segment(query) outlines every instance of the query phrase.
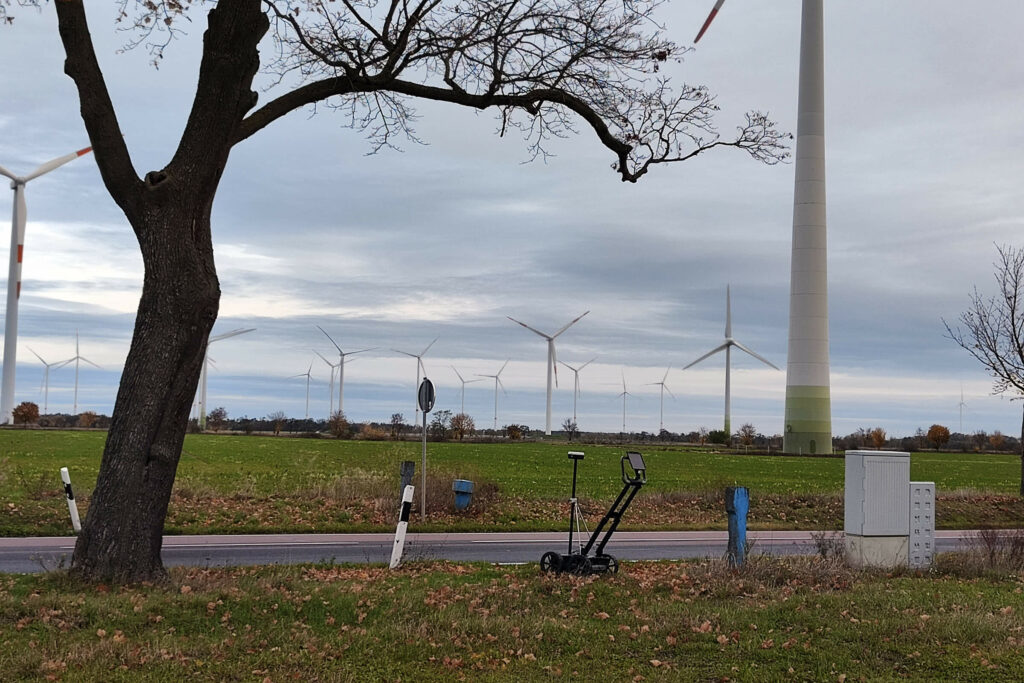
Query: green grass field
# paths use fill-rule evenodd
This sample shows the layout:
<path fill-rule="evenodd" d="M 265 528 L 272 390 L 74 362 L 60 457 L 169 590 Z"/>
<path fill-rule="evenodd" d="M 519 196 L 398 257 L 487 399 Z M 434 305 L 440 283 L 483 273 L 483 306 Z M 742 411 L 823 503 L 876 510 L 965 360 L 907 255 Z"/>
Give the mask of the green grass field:
<path fill-rule="evenodd" d="M 186 439 L 168 519 L 169 533 L 288 531 L 332 531 L 384 529 L 393 526 L 391 502 L 397 497 L 399 463 L 406 459 L 421 463 L 419 442 L 365 442 L 254 436 L 189 435 Z M 747 485 L 752 497 L 751 528 L 836 528 L 841 522 L 843 459 L 731 455 L 662 446 L 643 448 L 650 480 L 623 523 L 634 528 L 706 528 L 724 525 L 717 496 L 725 485 Z M 456 516 L 441 510 L 419 529 L 504 529 L 533 530 L 559 528 L 572 474 L 565 443 L 509 443 L 505 444 L 428 443 L 428 469 L 433 497 L 449 499 L 452 478 L 477 481 L 481 502 L 476 515 Z M 0 497 L 7 509 L 0 511 L 0 535 L 63 533 L 67 525 L 59 481 L 59 467 L 68 466 L 78 496 L 85 505 L 97 475 L 106 433 L 84 431 L 0 430 Z M 911 466 L 912 479 L 935 481 L 940 494 L 973 491 L 948 504 L 939 526 L 1019 523 L 1024 509 L 1013 495 L 1019 486 L 1020 466 L 1017 456 L 914 453 Z M 618 446 L 572 446 L 586 451 L 579 475 L 579 491 L 597 515 L 620 490 L 619 460 L 625 449 Z M 990 518 L 971 517 L 978 499 L 990 501 Z M 492 484 L 490 499 L 484 500 L 482 484 Z"/>
<path fill-rule="evenodd" d="M 0 678 L 7 680 L 130 681 L 396 681 L 547 681 L 551 680 L 634 681 L 810 681 L 909 680 L 1019 681 L 1024 667 L 1024 583 L 1016 570 L 966 572 L 943 556 L 937 569 L 929 574 L 858 572 L 821 558 L 751 558 L 741 572 L 729 571 L 721 561 L 626 564 L 617 576 L 587 577 L 541 575 L 536 566 L 509 567 L 416 563 L 393 572 L 381 567 L 317 566 L 173 570 L 170 586 L 80 586 L 61 574 L 0 577 Z"/>

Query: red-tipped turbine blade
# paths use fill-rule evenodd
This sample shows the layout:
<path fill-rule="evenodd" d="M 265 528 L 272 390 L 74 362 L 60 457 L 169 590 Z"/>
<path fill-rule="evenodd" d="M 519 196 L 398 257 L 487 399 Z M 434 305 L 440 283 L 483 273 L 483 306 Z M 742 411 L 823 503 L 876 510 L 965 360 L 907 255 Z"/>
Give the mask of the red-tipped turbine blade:
<path fill-rule="evenodd" d="M 719 10 L 724 3 L 724 0 L 717 0 L 717 1 L 701 28 L 694 41 L 695 45 L 699 41 L 706 31 L 717 14 Z"/>

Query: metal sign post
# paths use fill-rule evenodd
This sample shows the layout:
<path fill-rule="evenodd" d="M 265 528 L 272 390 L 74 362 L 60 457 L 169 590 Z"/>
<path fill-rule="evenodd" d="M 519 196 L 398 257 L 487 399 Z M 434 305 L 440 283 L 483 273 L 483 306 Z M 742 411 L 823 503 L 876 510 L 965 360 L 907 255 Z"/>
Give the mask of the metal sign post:
<path fill-rule="evenodd" d="M 422 456 L 421 479 L 421 520 L 425 522 L 426 518 L 426 453 L 427 431 L 427 415 L 432 409 L 436 398 L 433 384 L 428 378 L 424 377 L 419 387 L 418 394 L 418 404 L 423 416 L 422 431 Z"/>

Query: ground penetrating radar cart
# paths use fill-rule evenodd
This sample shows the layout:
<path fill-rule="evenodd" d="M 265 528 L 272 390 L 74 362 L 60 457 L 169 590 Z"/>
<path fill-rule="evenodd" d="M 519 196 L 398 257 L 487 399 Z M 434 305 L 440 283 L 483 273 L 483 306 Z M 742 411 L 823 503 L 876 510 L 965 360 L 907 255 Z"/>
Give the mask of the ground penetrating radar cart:
<path fill-rule="evenodd" d="M 542 571 L 559 573 L 566 572 L 579 574 L 614 573 L 618 572 L 618 562 L 614 556 L 604 553 L 604 549 L 618 525 L 624 512 L 628 507 L 639 490 L 646 482 L 646 468 L 641 452 L 630 451 L 620 459 L 621 475 L 624 486 L 618 497 L 593 532 L 584 546 L 581 539 L 588 530 L 579 507 L 576 491 L 578 464 L 584 457 L 584 452 L 570 451 L 567 457 L 573 461 L 572 493 L 570 500 L 570 520 L 568 554 L 562 555 L 553 551 L 546 552 L 542 557 L 540 563 Z M 597 544 L 594 555 L 589 553 Z M 601 538 L 602 532 L 609 523 L 607 530 Z M 627 462 L 631 471 L 627 474 Z M 574 547 L 574 534 L 577 539 Z"/>

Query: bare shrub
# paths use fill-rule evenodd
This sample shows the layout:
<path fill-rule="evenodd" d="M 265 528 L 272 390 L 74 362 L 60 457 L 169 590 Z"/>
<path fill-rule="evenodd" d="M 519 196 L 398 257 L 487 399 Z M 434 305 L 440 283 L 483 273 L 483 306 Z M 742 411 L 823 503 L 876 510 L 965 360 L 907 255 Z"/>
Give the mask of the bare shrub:
<path fill-rule="evenodd" d="M 937 556 L 935 568 L 940 571 L 960 576 L 973 577 L 991 575 L 1018 574 L 1024 571 L 1024 529 L 982 529 L 969 540 L 969 549 L 963 552 L 943 553 Z"/>
<path fill-rule="evenodd" d="M 27 497 L 31 500 L 39 500 L 57 495 L 59 491 L 63 489 L 63 485 L 58 486 L 59 479 L 56 479 L 46 472 L 40 472 L 32 474 L 26 473 L 20 466 L 14 469 L 14 474 L 21 488 L 25 490 Z"/>
<path fill-rule="evenodd" d="M 846 555 L 845 536 L 843 532 L 829 531 L 811 532 L 811 537 L 814 543 L 817 555 L 823 559 L 841 559 L 845 560 Z"/>
<path fill-rule="evenodd" d="M 384 441 L 389 440 L 391 436 L 389 431 L 369 423 L 365 423 L 360 427 L 359 437 L 360 439 L 370 441 Z"/>
<path fill-rule="evenodd" d="M 91 428 L 95 425 L 98 418 L 97 414 L 92 411 L 85 411 L 78 416 L 78 426 L 82 428 Z"/>

